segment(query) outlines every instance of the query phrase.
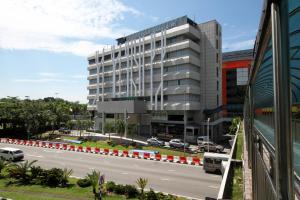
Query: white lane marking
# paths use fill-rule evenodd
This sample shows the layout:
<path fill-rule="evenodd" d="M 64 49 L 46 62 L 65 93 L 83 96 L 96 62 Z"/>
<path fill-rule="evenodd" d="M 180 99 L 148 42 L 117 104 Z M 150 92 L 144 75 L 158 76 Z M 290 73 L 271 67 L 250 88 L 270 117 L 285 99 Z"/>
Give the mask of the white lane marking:
<path fill-rule="evenodd" d="M 159 180 L 165 181 L 169 181 L 169 179 L 167 178 L 163 178 Z"/>
<path fill-rule="evenodd" d="M 211 185 L 207 187 L 210 187 L 208 188 L 218 189 L 220 187 L 215 185 Z"/>
<path fill-rule="evenodd" d="M 40 155 L 36 155 L 26 154 L 26 156 L 33 157 L 42 158 L 44 157 Z"/>
<path fill-rule="evenodd" d="M 130 173 L 126 172 L 121 172 L 122 175 L 128 175 Z"/>
<path fill-rule="evenodd" d="M 83 177 L 73 176 L 69 176 L 72 178 L 81 179 Z"/>
<path fill-rule="evenodd" d="M 170 172 L 175 172 L 177 170 L 167 170 Z"/>
<path fill-rule="evenodd" d="M 44 152 L 53 153 L 64 153 L 61 151 L 55 151 L 47 150 L 43 150 Z"/>

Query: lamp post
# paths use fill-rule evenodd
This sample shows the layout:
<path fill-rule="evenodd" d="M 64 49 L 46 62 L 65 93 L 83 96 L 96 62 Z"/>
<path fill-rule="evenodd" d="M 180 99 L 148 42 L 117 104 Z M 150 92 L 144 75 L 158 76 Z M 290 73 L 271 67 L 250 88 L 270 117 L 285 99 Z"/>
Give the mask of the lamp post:
<path fill-rule="evenodd" d="M 186 117 L 186 91 L 185 89 L 184 96 L 184 100 L 185 104 L 184 109 L 184 154 L 185 156 L 186 148 L 186 120 L 187 122 Z"/>
<path fill-rule="evenodd" d="M 210 118 L 208 118 L 207 121 L 207 133 L 208 137 L 207 138 L 208 142 L 207 140 L 208 144 L 207 142 L 208 146 L 208 153 L 210 151 L 209 148 L 209 134 L 210 136 L 209 131 L 209 126 Z"/>

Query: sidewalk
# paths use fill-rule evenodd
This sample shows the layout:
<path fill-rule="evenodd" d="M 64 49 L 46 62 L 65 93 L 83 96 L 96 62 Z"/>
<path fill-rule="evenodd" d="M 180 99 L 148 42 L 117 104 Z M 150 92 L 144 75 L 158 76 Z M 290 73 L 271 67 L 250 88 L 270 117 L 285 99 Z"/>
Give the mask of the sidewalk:
<path fill-rule="evenodd" d="M 246 147 L 246 141 L 245 132 L 243 128 L 244 140 L 243 163 L 244 168 L 243 166 L 244 183 L 244 200 L 252 200 L 252 171 L 249 167 L 248 162 L 248 151 Z"/>

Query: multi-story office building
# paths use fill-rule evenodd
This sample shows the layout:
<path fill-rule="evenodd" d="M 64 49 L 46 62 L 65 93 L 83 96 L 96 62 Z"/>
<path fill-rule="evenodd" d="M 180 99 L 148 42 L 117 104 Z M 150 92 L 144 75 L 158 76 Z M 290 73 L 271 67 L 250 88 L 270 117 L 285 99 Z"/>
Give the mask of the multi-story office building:
<path fill-rule="evenodd" d="M 196 23 L 187 17 L 187 15 L 142 31 L 117 39 L 117 45 L 113 45 L 109 48 L 98 51 L 88 57 L 89 82 L 88 109 L 94 113 L 97 130 L 103 128 L 105 117 L 114 115 L 115 117 L 124 119 L 130 123 L 138 124 L 140 134 L 150 134 L 154 135 L 161 134 L 175 135 L 182 138 L 185 130 L 187 130 L 187 136 L 200 133 L 203 117 L 203 110 L 217 108 L 222 101 L 221 85 L 222 81 L 221 70 L 221 51 L 222 45 L 220 24 L 215 20 L 200 24 Z"/>
<path fill-rule="evenodd" d="M 231 117 L 232 116 L 243 116 L 243 106 L 245 98 L 245 93 L 249 75 L 249 70 L 251 65 L 253 54 L 253 49 L 249 49 L 245 50 L 235 51 L 223 53 L 222 58 L 223 59 L 222 64 L 222 102 L 225 111 L 223 116 Z"/>

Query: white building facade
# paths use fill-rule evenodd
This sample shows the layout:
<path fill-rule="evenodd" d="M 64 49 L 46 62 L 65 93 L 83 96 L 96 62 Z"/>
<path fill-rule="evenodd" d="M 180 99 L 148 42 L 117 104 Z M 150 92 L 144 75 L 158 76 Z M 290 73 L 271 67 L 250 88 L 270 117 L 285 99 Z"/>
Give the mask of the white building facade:
<path fill-rule="evenodd" d="M 118 44 L 98 51 L 88 57 L 89 84 L 88 110 L 92 112 L 95 119 L 95 128 L 101 130 L 107 115 L 124 119 L 129 123 L 135 123 L 138 127 L 138 133 L 148 135 L 164 135 L 180 137 L 187 131 L 187 135 L 193 135 L 201 134 L 201 124 L 204 120 L 203 110 L 216 108 L 221 105 L 222 94 L 221 58 L 222 54 L 221 25 L 215 20 L 200 24 L 196 23 L 187 17 L 187 15 L 116 40 Z"/>

